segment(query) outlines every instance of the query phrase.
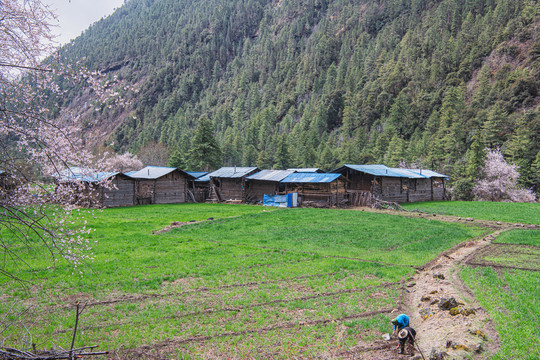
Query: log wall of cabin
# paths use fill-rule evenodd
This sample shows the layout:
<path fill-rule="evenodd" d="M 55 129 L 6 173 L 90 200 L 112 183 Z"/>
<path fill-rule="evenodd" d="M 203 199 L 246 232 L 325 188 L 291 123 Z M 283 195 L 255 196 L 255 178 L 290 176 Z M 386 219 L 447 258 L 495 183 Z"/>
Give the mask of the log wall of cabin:
<path fill-rule="evenodd" d="M 252 180 L 247 183 L 247 195 L 246 197 L 247 201 L 260 202 L 264 201 L 264 194 L 273 195 L 277 194 L 278 188 L 278 182 L 262 181 L 256 180 Z"/>
<path fill-rule="evenodd" d="M 443 179 L 439 178 L 432 178 L 432 183 L 433 195 L 431 200 L 436 201 L 446 200 L 445 193 L 445 184 Z"/>
<path fill-rule="evenodd" d="M 146 179 L 137 179 L 136 182 L 136 203 L 140 205 L 148 204 L 152 204 L 154 200 L 154 196 L 155 182 L 154 180 Z"/>
<path fill-rule="evenodd" d="M 381 192 L 378 197 L 383 200 L 391 202 L 403 203 L 408 202 L 415 202 L 445 200 L 444 193 L 445 195 L 443 180 L 441 179 L 414 179 L 400 178 L 380 177 L 380 188 Z"/>
<path fill-rule="evenodd" d="M 372 175 L 354 171 L 352 171 L 348 176 L 349 183 L 348 181 L 347 187 L 349 190 L 362 191 L 372 191 L 374 176 Z"/>
<path fill-rule="evenodd" d="M 102 206 L 107 207 L 112 207 L 131 206 L 136 204 L 135 187 L 135 181 L 130 179 L 125 179 L 117 178 L 112 181 L 116 188 L 107 189 L 103 187 L 102 194 Z"/>
<path fill-rule="evenodd" d="M 243 200 L 243 191 L 242 187 L 243 183 L 243 179 L 239 178 L 235 178 L 231 179 L 227 178 L 219 178 L 219 189 L 222 200 L 226 201 L 227 200 Z"/>
<path fill-rule="evenodd" d="M 385 177 L 381 177 L 381 193 L 380 198 L 385 201 L 402 203 L 408 201 L 407 185 L 404 184 L 408 181 L 403 178 Z"/>
<path fill-rule="evenodd" d="M 153 203 L 158 204 L 181 203 L 186 203 L 186 178 L 181 174 L 177 172 L 172 172 L 168 174 L 156 180 L 155 179 L 154 199 Z"/>
<path fill-rule="evenodd" d="M 431 184 L 431 179 L 423 178 L 425 179 L 408 179 L 408 184 L 409 197 L 408 202 L 414 202 L 431 201 L 432 197 Z"/>

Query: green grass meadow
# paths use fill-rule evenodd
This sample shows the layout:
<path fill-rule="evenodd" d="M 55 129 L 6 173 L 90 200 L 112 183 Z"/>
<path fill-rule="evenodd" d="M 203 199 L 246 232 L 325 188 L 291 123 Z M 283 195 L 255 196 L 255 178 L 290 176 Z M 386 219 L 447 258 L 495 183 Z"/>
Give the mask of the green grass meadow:
<path fill-rule="evenodd" d="M 496 239 L 495 249 L 502 244 L 510 245 L 502 251 L 484 252 L 478 261 L 484 261 L 495 266 L 465 267 L 461 273 L 461 277 L 472 290 L 479 301 L 494 321 L 496 329 L 500 337 L 501 348 L 492 359 L 522 359 L 535 360 L 540 358 L 540 341 L 538 336 L 540 313 L 540 230 L 512 230 L 504 233 Z M 532 269 L 528 271 L 512 268 L 524 266 Z"/>
<path fill-rule="evenodd" d="M 437 202 L 428 202 L 401 204 L 406 209 L 412 211 L 416 210 L 443 215 L 450 215 L 464 217 L 471 217 L 476 219 L 529 224 L 540 224 L 540 203 L 518 203 L 496 202 L 462 201 L 439 201 Z"/>
<path fill-rule="evenodd" d="M 204 204 L 178 204 L 109 209 L 87 215 L 88 226 L 96 230 L 89 235 L 93 244 L 94 260 L 75 272 L 70 264 L 60 263 L 51 268 L 46 253 L 38 247 L 32 250 L 34 256 L 26 258 L 29 268 L 13 267 L 12 274 L 31 282 L 26 290 L 2 277 L 0 314 L 11 318 L 14 311 L 26 309 L 33 341 L 37 348 L 64 347 L 70 346 L 74 322 L 74 303 L 87 304 L 80 321 L 75 345 L 100 345 L 100 350 L 139 349 L 145 346 L 178 357 L 231 357 L 278 358 L 329 356 L 370 341 L 389 331 L 389 310 L 395 308 L 401 293 L 401 283 L 414 274 L 414 267 L 423 265 L 448 248 L 479 235 L 486 230 L 458 224 L 349 210 L 321 209 L 274 209 L 257 206 Z M 0 334 L 7 344 L 14 344 L 30 337 L 15 318 L 14 323 Z M 188 225 L 159 234 L 152 233 L 174 222 L 202 221 L 209 218 L 213 220 Z"/>

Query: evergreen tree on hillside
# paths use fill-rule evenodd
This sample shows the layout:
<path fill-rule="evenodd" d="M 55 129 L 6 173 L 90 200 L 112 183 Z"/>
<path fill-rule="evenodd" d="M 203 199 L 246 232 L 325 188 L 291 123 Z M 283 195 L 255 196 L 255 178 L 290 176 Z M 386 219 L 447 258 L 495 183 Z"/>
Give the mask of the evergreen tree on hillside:
<path fill-rule="evenodd" d="M 213 170 L 221 166 L 222 160 L 222 155 L 221 150 L 214 136 L 214 131 L 212 122 L 208 119 L 203 117 L 199 119 L 192 143 L 191 150 L 190 148 L 188 161 L 191 169 L 199 171 L 208 171 Z"/>

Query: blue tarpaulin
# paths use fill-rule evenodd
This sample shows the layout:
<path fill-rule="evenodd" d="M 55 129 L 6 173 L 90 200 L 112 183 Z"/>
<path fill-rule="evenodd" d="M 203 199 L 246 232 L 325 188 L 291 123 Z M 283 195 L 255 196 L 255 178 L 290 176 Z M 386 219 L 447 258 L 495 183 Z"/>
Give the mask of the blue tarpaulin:
<path fill-rule="evenodd" d="M 287 207 L 297 207 L 298 199 L 298 193 L 290 193 L 285 195 L 272 195 L 264 194 L 264 198 L 263 203 L 264 206 Z"/>

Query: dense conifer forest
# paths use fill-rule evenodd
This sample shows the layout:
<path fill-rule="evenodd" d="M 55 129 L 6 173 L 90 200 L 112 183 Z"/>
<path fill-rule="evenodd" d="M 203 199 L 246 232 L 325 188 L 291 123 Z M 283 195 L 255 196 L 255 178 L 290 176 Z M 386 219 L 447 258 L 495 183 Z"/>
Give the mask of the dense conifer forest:
<path fill-rule="evenodd" d="M 521 184 L 540 189 L 540 5 L 531 0 L 143 0 L 129 0 L 112 15 L 94 24 L 78 38 L 61 49 L 61 56 L 70 63 L 79 60 L 91 70 L 97 70 L 114 80 L 125 103 L 93 103 L 84 88 L 71 88 L 59 105 L 81 108 L 88 134 L 105 134 L 104 141 L 93 146 L 138 153 L 157 146 L 167 150 L 170 164 L 192 171 L 202 164 L 256 166 L 263 168 L 316 167 L 330 170 L 343 163 L 383 163 L 388 166 L 408 165 L 428 167 L 451 176 L 454 181 L 472 181 L 478 176 L 487 148 L 501 148 L 507 160 L 519 166 Z M 197 156 L 205 146 L 210 146 L 209 160 Z"/>

